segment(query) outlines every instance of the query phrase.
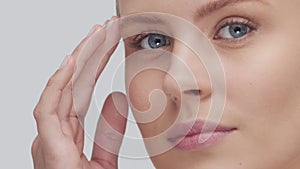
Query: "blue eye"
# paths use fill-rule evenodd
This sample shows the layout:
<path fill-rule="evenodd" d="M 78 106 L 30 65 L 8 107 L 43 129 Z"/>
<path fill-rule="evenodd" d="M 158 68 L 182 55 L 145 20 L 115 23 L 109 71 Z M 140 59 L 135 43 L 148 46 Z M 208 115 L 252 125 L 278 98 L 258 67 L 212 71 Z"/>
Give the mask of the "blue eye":
<path fill-rule="evenodd" d="M 217 36 L 224 39 L 235 39 L 240 38 L 246 35 L 251 31 L 250 27 L 244 24 L 230 24 L 232 25 L 228 25 L 219 30 L 218 34 Z"/>
<path fill-rule="evenodd" d="M 143 39 L 142 38 L 141 44 L 140 44 L 142 48 L 147 49 L 155 49 L 170 45 L 170 41 L 169 37 L 166 36 L 161 34 L 152 34 L 152 33 L 148 35 Z"/>

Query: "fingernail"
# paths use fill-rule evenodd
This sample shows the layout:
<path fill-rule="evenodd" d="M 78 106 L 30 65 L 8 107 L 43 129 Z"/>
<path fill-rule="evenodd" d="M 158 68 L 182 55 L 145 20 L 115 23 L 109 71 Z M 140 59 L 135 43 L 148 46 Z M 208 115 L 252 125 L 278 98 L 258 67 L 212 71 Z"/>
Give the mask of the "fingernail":
<path fill-rule="evenodd" d="M 61 63 L 60 68 L 61 69 L 66 66 L 69 62 L 70 58 L 70 55 L 68 55 L 63 59 L 65 60 Z"/>
<path fill-rule="evenodd" d="M 106 20 L 104 23 L 104 26 L 108 24 L 110 20 Z"/>
<path fill-rule="evenodd" d="M 92 29 L 90 31 L 87 36 L 88 36 L 92 35 L 95 31 L 97 27 L 97 25 L 94 25 Z"/>
<path fill-rule="evenodd" d="M 114 25 L 115 19 L 111 19 L 109 22 L 108 24 L 107 22 L 106 29 L 107 30 L 112 29 L 110 28 Z"/>
<path fill-rule="evenodd" d="M 111 20 L 115 20 L 118 19 L 118 16 L 113 16 L 112 15 Z"/>

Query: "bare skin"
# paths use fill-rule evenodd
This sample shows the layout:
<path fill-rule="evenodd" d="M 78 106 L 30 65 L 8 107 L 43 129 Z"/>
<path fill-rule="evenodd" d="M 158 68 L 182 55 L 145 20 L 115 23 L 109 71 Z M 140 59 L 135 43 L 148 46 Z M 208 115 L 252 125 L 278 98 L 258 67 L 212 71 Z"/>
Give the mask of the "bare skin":
<path fill-rule="evenodd" d="M 108 22 L 108 20 L 103 26 L 99 25 L 95 25 L 91 32 L 78 46 L 70 56 L 65 59 L 65 63 L 59 68 L 49 80 L 41 96 L 39 101 L 34 110 L 34 116 L 37 122 L 38 134 L 32 145 L 32 155 L 35 169 L 113 169 L 118 168 L 117 155 L 108 152 L 96 144 L 94 144 L 93 152 L 91 160 L 88 160 L 83 153 L 84 141 L 84 132 L 80 122 L 84 121 L 84 115 L 79 116 L 76 112 L 73 104 L 72 91 L 73 90 L 71 81 L 78 55 L 84 55 L 93 53 L 97 46 L 101 46 L 105 41 L 106 30 L 104 28 Z M 120 133 L 124 133 L 126 125 L 126 118 L 120 115 L 118 111 L 124 111 L 121 113 L 127 115 L 128 107 L 124 94 L 120 93 L 112 93 L 107 98 L 101 113 L 95 139 L 104 139 L 111 143 L 111 145 L 119 149 L 121 144 L 122 138 L 117 139 L 110 137 L 108 130 L 104 133 L 100 124 L 104 117 L 111 127 Z M 87 94 L 85 100 L 89 100 L 94 87 L 97 80 L 104 68 L 106 64 L 104 64 L 98 71 L 96 79 L 89 79 L 90 87 L 86 92 Z M 112 96 L 118 98 L 123 106 L 116 108 L 112 100 Z M 115 48 L 107 53 L 104 63 L 106 63 L 113 52 Z M 110 20 L 113 21 L 118 18 L 115 17 Z M 94 39 L 100 40 L 93 43 Z M 119 123 L 114 123 L 116 119 Z"/>
<path fill-rule="evenodd" d="M 226 168 L 235 169 L 298 169 L 300 165 L 300 135 L 298 131 L 300 124 L 300 80 L 299 76 L 300 54 L 299 45 L 300 33 L 299 29 L 300 25 L 298 17 L 300 15 L 299 0 L 245 0 L 239 1 L 233 0 L 203 0 L 199 1 L 173 0 L 119 0 L 119 9 L 121 17 L 147 12 L 154 12 L 172 15 L 182 18 L 191 23 L 205 33 L 218 52 L 223 65 L 226 79 L 226 103 L 222 118 L 219 124 L 232 127 L 237 129 L 234 133 L 214 144 L 205 148 L 185 150 L 176 147 L 159 155 L 151 157 L 156 168 L 164 169 L 168 168 L 177 169 L 187 168 L 192 169 L 222 169 Z M 151 28 L 151 24 L 145 25 L 151 29 L 142 29 L 139 33 L 145 31 L 149 34 L 142 36 L 147 38 L 157 39 L 160 45 L 152 44 L 145 38 L 141 40 L 143 47 L 135 48 L 126 44 L 127 55 L 143 50 L 151 45 L 155 48 L 167 50 L 175 54 L 191 69 L 196 77 L 198 86 L 191 88 L 192 79 L 186 79 L 182 69 L 171 60 L 168 72 L 166 73 L 153 70 L 141 73 L 131 83 L 132 89 L 128 91 L 133 105 L 139 110 L 147 110 L 149 106 L 148 97 L 152 90 L 159 89 L 165 92 L 169 103 L 165 110 L 157 120 L 146 124 L 140 122 L 139 126 L 144 138 L 156 136 L 172 126 L 172 122 L 178 115 L 180 104 L 185 102 L 189 92 L 200 91 L 193 97 L 201 97 L 201 103 L 197 120 L 206 120 L 213 92 L 211 88 L 210 79 L 204 65 L 193 52 L 184 44 L 165 33 L 167 29 L 173 35 L 179 34 L 177 27 L 173 27 L 167 22 L 157 22 L 160 27 Z M 159 141 L 168 144 L 168 138 Z M 162 32 L 160 36 L 151 34 L 151 33 Z M 148 149 L 150 150 L 157 145 L 149 145 Z M 172 79 L 167 73 L 173 73 Z M 135 38 L 128 39 L 128 44 Z M 181 91 L 176 85 L 181 84 Z M 200 37 L 192 35 L 196 39 Z M 137 91 L 146 91 L 142 93 Z M 242 32 L 240 28 L 244 28 Z"/>
<path fill-rule="evenodd" d="M 171 14 L 185 19 L 192 23 L 205 33 L 220 54 L 226 76 L 227 86 L 227 100 L 221 124 L 237 128 L 236 132 L 220 142 L 204 149 L 195 149 L 191 151 L 182 150 L 175 147 L 168 151 L 150 158 L 155 166 L 160 169 L 176 168 L 203 169 L 219 169 L 223 168 L 238 169 L 298 169 L 300 165 L 300 136 L 297 130 L 300 126 L 300 104 L 299 55 L 300 23 L 298 17 L 300 13 L 298 0 L 272 0 L 240 2 L 215 11 L 195 21 L 193 12 L 211 0 L 196 1 L 174 0 L 119 0 L 120 16 L 126 16 L 134 13 L 151 12 L 157 12 Z M 91 161 L 86 158 L 83 153 L 84 140 L 83 130 L 78 121 L 83 121 L 85 115 L 77 116 L 72 105 L 71 86 L 70 81 L 74 70 L 76 57 L 83 51 L 88 48 L 87 41 L 101 31 L 102 26 L 98 26 L 95 32 L 84 39 L 71 56 L 67 65 L 57 71 L 50 79 L 35 109 L 34 114 L 38 128 L 38 135 L 32 146 L 32 153 L 35 169 L 97 169 L 118 168 L 117 163 L 118 156 L 110 153 L 95 144 Z M 156 71 L 147 71 L 136 77 L 130 84 L 135 90 L 130 90 L 131 102 L 135 107 L 143 110 L 148 108 L 149 104 L 148 96 L 153 89 L 160 89 L 169 94 L 167 98 L 169 103 L 163 115 L 155 121 L 147 124 L 138 124 L 144 138 L 159 134 L 171 125 L 176 115 L 177 108 L 180 103 L 180 91 L 175 86 L 171 78 L 163 73 Z M 204 99 L 197 119 L 205 119 L 210 105 L 210 97 L 212 92 L 208 75 L 202 64 L 193 53 L 182 44 L 171 40 L 174 47 L 171 52 L 176 52 L 191 69 L 198 78 L 199 88 L 195 88 Z M 117 131 L 124 134 L 126 119 L 120 116 L 112 103 L 112 98 L 108 97 L 102 111 L 102 115 L 110 124 Z M 254 28 L 240 38 L 232 38 L 225 26 L 232 26 L 232 24 L 240 24 Z M 139 50 L 129 46 L 125 39 L 126 56 Z M 110 140 L 117 150 L 121 143 L 122 137 L 117 140 Z M 96 136 L 108 139 L 102 132 L 100 124 Z M 113 93 L 123 101 L 127 108 L 125 96 L 120 93 Z M 173 73 L 180 76 L 182 72 L 174 66 Z M 98 75 L 99 77 L 104 67 L 99 69 Z M 95 85 L 97 78 L 90 81 Z M 120 122 L 113 124 L 112 120 Z M 122 114 L 128 110 L 124 108 Z M 108 55 L 108 59 L 113 50 Z M 184 81 L 189 85 L 189 81 Z"/>

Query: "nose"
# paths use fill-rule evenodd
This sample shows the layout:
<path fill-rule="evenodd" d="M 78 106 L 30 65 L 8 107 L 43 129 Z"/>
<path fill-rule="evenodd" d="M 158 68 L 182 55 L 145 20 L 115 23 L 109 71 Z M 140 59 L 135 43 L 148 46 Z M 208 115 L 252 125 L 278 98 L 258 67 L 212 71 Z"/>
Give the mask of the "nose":
<path fill-rule="evenodd" d="M 184 95 L 193 95 L 198 97 L 202 100 L 208 98 L 211 94 L 211 88 L 209 76 L 205 68 L 205 66 L 201 61 L 200 57 L 195 54 L 192 50 L 180 42 L 176 40 L 173 45 L 172 51 L 173 57 L 172 55 L 169 68 L 167 73 L 164 78 L 163 85 L 163 89 L 166 94 L 172 102 L 173 102 L 177 105 L 180 105 L 182 100 L 181 100 Z"/>

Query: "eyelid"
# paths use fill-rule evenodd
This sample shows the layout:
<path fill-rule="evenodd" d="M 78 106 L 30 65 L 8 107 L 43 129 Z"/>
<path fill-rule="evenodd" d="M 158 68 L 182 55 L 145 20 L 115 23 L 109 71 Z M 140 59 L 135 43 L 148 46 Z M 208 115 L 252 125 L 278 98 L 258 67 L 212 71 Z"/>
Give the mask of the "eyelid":
<path fill-rule="evenodd" d="M 253 20 L 246 17 L 236 16 L 230 16 L 225 18 L 215 26 L 215 30 L 217 30 L 217 32 L 221 29 L 228 25 L 236 23 L 243 24 L 247 25 L 250 28 L 254 30 L 256 30 L 257 29 L 259 25 L 254 22 Z"/>
<path fill-rule="evenodd" d="M 257 20 L 251 17 L 238 16 L 234 15 L 236 16 L 229 16 L 225 18 L 224 18 L 217 24 L 216 24 L 212 33 L 209 37 L 211 38 L 212 42 L 216 44 L 218 46 L 224 48 L 233 48 L 233 49 L 237 48 L 241 48 L 246 45 L 250 42 L 251 38 L 257 33 L 260 27 L 259 21 L 258 23 Z M 222 29 L 228 26 L 232 25 L 233 24 L 243 24 L 249 27 L 251 29 L 250 30 L 245 36 L 238 38 L 225 38 L 219 37 L 221 38 L 216 37 L 220 31 Z"/>
<path fill-rule="evenodd" d="M 139 48 L 139 49 L 143 47 L 141 47 L 141 43 L 145 38 L 149 37 L 149 35 L 153 34 L 157 34 L 162 35 L 170 39 L 170 43 L 172 43 L 171 40 L 172 42 L 172 37 L 170 37 L 164 33 L 156 30 L 154 31 L 144 31 L 136 35 L 131 39 L 133 40 L 130 40 L 129 45 L 134 48 Z"/>
<path fill-rule="evenodd" d="M 215 26 L 215 30 L 216 30 L 212 35 L 212 39 L 215 40 L 233 41 L 236 41 L 247 37 L 249 34 L 258 29 L 259 25 L 254 22 L 250 19 L 244 17 L 236 16 L 230 16 L 225 18 Z M 219 39 L 218 35 L 222 29 L 223 29 L 229 26 L 233 25 L 234 24 L 239 24 L 247 26 L 250 30 L 249 31 L 245 37 L 237 38 L 224 38 L 220 37 Z"/>
<path fill-rule="evenodd" d="M 151 34 L 160 34 L 166 36 L 168 36 L 166 34 L 160 31 L 156 30 L 151 30 L 153 31 L 149 30 L 151 31 L 143 31 L 135 36 L 142 35 L 146 35 L 147 36 Z"/>

